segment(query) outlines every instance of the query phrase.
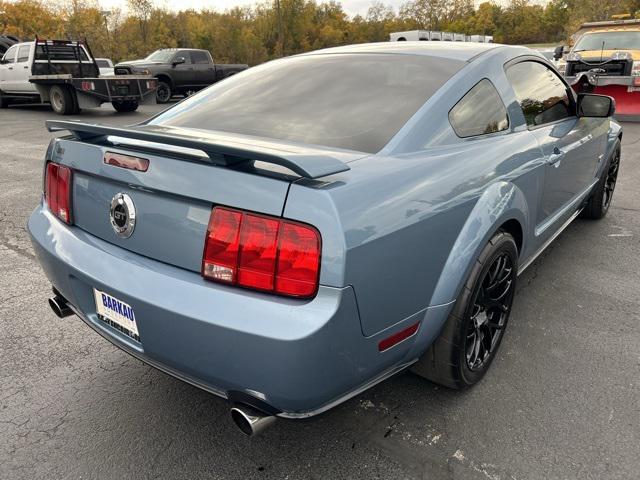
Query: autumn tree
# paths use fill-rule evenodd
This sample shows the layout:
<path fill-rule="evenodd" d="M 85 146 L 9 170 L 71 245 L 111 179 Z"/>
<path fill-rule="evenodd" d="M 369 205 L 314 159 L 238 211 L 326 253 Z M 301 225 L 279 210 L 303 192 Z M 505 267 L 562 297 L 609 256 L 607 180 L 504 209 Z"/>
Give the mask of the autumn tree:
<path fill-rule="evenodd" d="M 222 12 L 210 9 L 174 11 L 159 6 L 152 0 L 127 0 L 127 10 L 113 9 L 107 12 L 101 10 L 99 0 L 0 0 L 0 32 L 32 40 L 37 35 L 48 38 L 87 38 L 95 56 L 111 56 L 115 61 L 145 57 L 157 48 L 190 47 L 208 49 L 221 62 L 257 64 L 278 57 L 342 44 L 387 41 L 391 32 L 420 29 L 442 30 L 471 34 L 493 35 L 496 41 L 507 43 L 527 43 L 560 42 L 573 33 L 582 22 L 607 19 L 614 14 L 640 12 L 640 0 L 551 0 L 543 6 L 526 0 L 511 0 L 505 7 L 488 0 L 474 8 L 474 0 L 408 0 L 397 11 L 378 0 L 374 0 L 365 15 L 348 16 L 339 1 L 291 0 L 265 0 L 251 7 L 237 7 Z"/>

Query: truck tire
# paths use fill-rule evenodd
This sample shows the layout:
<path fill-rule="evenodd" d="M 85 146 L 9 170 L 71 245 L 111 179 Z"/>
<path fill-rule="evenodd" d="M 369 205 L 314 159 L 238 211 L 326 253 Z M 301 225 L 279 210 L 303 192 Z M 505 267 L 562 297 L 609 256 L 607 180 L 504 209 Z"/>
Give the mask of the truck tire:
<path fill-rule="evenodd" d="M 159 80 L 157 89 L 156 94 L 156 99 L 157 103 L 161 104 L 165 104 L 169 102 L 173 94 L 171 87 L 168 83 Z"/>
<path fill-rule="evenodd" d="M 453 389 L 463 389 L 471 387 L 483 377 L 495 357 L 507 325 L 515 292 L 518 253 L 516 243 L 511 235 L 503 231 L 498 231 L 489 241 L 474 264 L 471 272 L 439 336 L 412 368 L 413 372 L 431 381 Z"/>
<path fill-rule="evenodd" d="M 3 95 L 2 91 L 0 91 L 0 109 L 8 108 L 9 102 L 8 98 Z"/>
<path fill-rule="evenodd" d="M 136 111 L 139 105 L 137 101 L 133 100 L 127 100 L 129 101 L 115 102 L 111 102 L 115 110 L 120 113 L 124 113 Z"/>
<path fill-rule="evenodd" d="M 74 113 L 76 103 L 74 99 L 75 92 L 65 85 L 53 85 L 49 92 L 49 101 L 54 112 L 60 115 L 68 115 Z"/>
<path fill-rule="evenodd" d="M 81 107 L 80 109 L 78 95 L 74 92 L 72 93 L 73 103 L 73 109 L 71 113 L 72 114 L 79 114 L 81 111 Z"/>

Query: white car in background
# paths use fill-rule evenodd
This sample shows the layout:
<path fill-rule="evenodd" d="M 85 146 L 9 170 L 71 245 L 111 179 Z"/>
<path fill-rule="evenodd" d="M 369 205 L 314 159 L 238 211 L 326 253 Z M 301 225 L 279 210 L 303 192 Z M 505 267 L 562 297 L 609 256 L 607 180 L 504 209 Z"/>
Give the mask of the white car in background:
<path fill-rule="evenodd" d="M 114 65 L 111 59 L 105 58 L 95 58 L 95 62 L 99 69 L 100 76 L 109 76 L 114 75 Z"/>

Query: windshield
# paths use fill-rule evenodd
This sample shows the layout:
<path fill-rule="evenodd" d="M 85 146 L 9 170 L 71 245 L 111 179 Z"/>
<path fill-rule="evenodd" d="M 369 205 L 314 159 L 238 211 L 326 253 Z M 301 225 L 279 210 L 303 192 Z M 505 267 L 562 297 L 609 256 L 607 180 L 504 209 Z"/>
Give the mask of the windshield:
<path fill-rule="evenodd" d="M 607 50 L 640 50 L 640 31 L 614 31 L 610 32 L 586 33 L 579 39 L 572 51 Z"/>
<path fill-rule="evenodd" d="M 293 57 L 268 63 L 233 76 L 187 99 L 153 119 L 149 124 L 157 124 L 228 132 L 335 147 L 372 153 L 379 151 L 436 90 L 442 86 L 464 64 L 458 61 L 424 56 L 381 54 L 325 54 Z"/>
<path fill-rule="evenodd" d="M 175 50 L 157 50 L 149 55 L 145 60 L 148 60 L 154 62 L 167 63 L 171 61 L 175 54 Z"/>

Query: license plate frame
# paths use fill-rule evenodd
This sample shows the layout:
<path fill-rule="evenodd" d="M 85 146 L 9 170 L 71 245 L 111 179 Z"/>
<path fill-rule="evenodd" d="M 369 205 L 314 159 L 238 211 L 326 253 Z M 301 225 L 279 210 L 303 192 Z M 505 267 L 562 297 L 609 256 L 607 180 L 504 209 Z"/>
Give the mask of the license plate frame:
<path fill-rule="evenodd" d="M 103 291 L 93 288 L 96 311 L 99 319 L 128 336 L 139 342 L 140 341 L 139 332 L 134 310 L 129 304 Z"/>

